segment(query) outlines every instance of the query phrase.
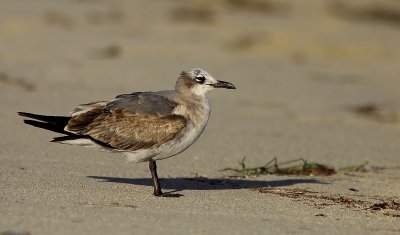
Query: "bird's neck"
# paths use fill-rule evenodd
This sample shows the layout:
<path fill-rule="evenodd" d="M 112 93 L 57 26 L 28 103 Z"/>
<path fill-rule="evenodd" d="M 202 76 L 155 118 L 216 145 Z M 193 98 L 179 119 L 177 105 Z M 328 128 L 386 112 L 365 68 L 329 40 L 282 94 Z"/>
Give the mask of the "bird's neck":
<path fill-rule="evenodd" d="M 205 96 L 196 96 L 193 95 L 189 96 L 178 96 L 177 99 L 178 103 L 185 107 L 185 113 L 188 118 L 192 121 L 198 124 L 209 121 L 208 120 L 208 116 L 209 118 L 211 108 L 210 105 L 208 98 L 204 95 Z"/>

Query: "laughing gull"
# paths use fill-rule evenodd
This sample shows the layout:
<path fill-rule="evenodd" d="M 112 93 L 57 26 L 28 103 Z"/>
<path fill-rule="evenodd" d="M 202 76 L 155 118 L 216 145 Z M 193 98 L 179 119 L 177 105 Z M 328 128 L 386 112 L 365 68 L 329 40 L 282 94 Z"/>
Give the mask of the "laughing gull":
<path fill-rule="evenodd" d="M 36 120 L 23 120 L 26 124 L 63 134 L 64 136 L 54 138 L 51 142 L 75 145 L 94 147 L 122 153 L 132 162 L 143 162 L 148 161 L 152 177 L 155 196 L 169 196 L 162 193 L 157 173 L 156 161 L 174 156 L 185 150 L 197 140 L 206 126 L 210 115 L 210 105 L 206 96 L 207 92 L 215 88 L 236 89 L 234 85 L 228 82 L 216 80 L 206 71 L 202 69 L 191 69 L 182 72 L 178 78 L 174 90 L 151 92 L 137 92 L 129 94 L 123 94 L 110 101 L 98 101 L 80 105 L 71 112 L 69 116 L 48 116 L 22 112 L 17 114 Z"/>

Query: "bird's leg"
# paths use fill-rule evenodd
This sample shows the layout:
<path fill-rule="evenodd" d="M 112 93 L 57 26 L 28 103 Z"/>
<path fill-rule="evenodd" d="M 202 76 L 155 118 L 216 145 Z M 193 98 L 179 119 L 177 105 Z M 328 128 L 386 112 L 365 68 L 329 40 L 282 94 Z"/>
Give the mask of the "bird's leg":
<path fill-rule="evenodd" d="M 181 194 L 177 194 L 167 193 L 165 194 L 162 192 L 157 173 L 157 168 L 156 161 L 151 159 L 150 158 L 149 165 L 149 166 L 152 176 L 154 191 L 153 195 L 160 197 L 179 197 L 184 196 Z"/>
<path fill-rule="evenodd" d="M 154 195 L 157 196 L 161 196 L 163 195 L 159 181 L 157 173 L 157 168 L 156 161 L 151 159 L 150 159 L 149 163 L 149 167 L 151 172 L 153 183 L 154 191 Z"/>

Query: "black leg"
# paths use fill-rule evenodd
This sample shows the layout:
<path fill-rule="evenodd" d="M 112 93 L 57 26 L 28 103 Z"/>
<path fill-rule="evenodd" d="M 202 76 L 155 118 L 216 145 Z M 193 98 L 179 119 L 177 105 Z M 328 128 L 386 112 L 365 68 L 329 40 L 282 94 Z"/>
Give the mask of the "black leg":
<path fill-rule="evenodd" d="M 163 194 L 161 188 L 157 172 L 157 168 L 156 161 L 151 159 L 150 159 L 149 163 L 149 167 L 151 172 L 153 182 L 154 192 L 153 194 L 156 196 L 161 197 L 177 197 L 184 196 L 181 194 L 175 194 L 169 193 Z"/>
<path fill-rule="evenodd" d="M 150 159 L 149 163 L 149 167 L 151 172 L 153 183 L 154 191 L 154 195 L 157 196 L 161 196 L 163 195 L 159 181 L 157 173 L 157 168 L 156 161 L 151 159 Z"/>

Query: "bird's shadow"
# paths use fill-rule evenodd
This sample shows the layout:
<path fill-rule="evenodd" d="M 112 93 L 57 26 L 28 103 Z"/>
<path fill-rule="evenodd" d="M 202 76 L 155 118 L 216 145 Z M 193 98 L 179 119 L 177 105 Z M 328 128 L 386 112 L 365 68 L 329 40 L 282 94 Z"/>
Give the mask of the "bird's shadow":
<path fill-rule="evenodd" d="M 216 178 L 194 177 L 192 178 L 164 178 L 160 179 L 161 186 L 163 189 L 172 190 L 168 193 L 174 192 L 178 192 L 184 190 L 223 190 L 236 189 L 251 188 L 274 187 L 280 187 L 289 186 L 297 184 L 329 184 L 329 182 L 317 180 L 312 178 L 297 178 L 278 180 L 264 181 L 260 180 L 238 179 L 221 178 L 221 179 Z M 138 185 L 149 186 L 153 185 L 151 178 L 138 178 L 134 179 L 130 178 L 124 178 L 100 176 L 86 176 L 89 178 L 97 179 L 103 182 L 120 183 Z"/>

